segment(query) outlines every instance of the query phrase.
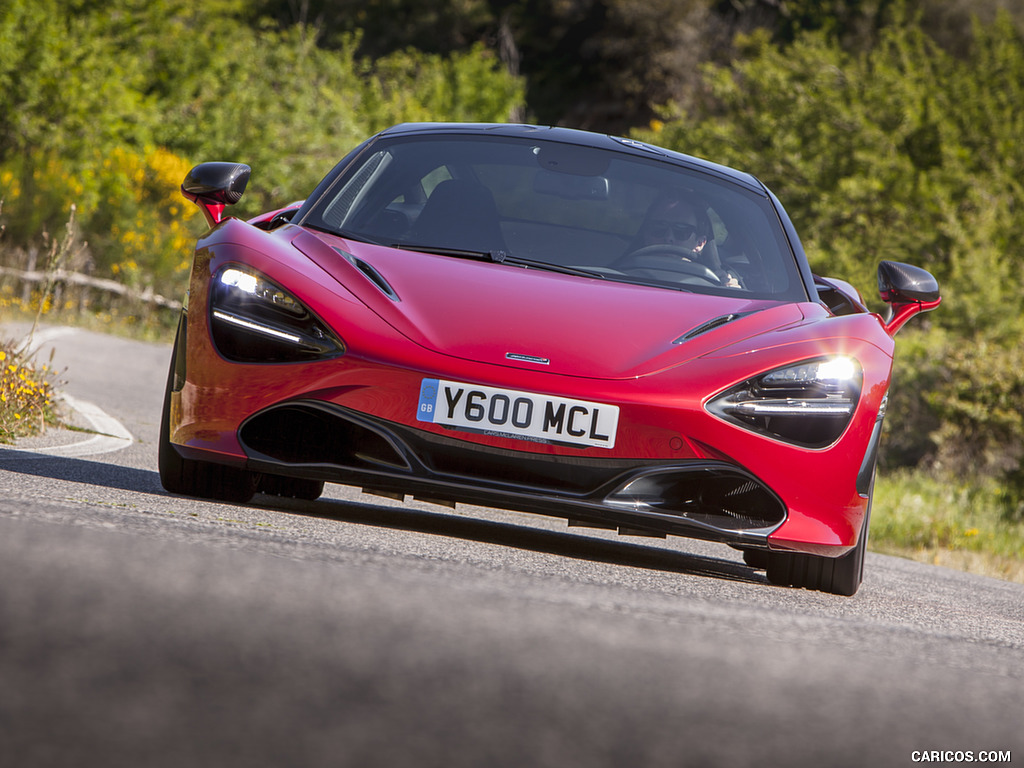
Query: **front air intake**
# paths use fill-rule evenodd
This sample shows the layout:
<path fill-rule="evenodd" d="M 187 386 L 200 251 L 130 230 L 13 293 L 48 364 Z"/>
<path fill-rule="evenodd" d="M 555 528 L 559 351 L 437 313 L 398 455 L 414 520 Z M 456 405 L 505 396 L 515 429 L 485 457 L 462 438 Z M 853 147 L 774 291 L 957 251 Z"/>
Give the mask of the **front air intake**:
<path fill-rule="evenodd" d="M 239 439 L 249 455 L 288 465 L 327 465 L 356 469 L 369 469 L 380 467 L 409 471 L 410 466 L 402 453 L 389 438 L 369 425 L 360 423 L 355 419 L 341 417 L 334 411 L 313 401 L 301 401 L 270 408 L 248 419 L 239 430 Z"/>
<path fill-rule="evenodd" d="M 711 462 L 646 471 L 632 478 L 608 496 L 606 502 L 618 508 L 684 519 L 717 529 L 734 531 L 771 528 L 785 520 L 786 509 L 778 497 L 767 487 L 751 475 L 730 464 Z"/>

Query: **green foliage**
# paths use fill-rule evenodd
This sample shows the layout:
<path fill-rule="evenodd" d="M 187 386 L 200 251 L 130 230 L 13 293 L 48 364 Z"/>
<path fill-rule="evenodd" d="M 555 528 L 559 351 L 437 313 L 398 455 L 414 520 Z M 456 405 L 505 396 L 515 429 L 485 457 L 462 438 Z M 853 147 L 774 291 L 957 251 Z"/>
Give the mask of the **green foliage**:
<path fill-rule="evenodd" d="M 709 56 L 716 42 L 706 0 L 579 0 L 575 2 L 510 2 L 505 11 L 528 84 L 529 106 L 540 122 L 561 124 L 593 130 L 622 133 L 653 118 L 655 105 L 682 97 L 695 83 L 698 64 Z"/>
<path fill-rule="evenodd" d="M 500 65 L 493 53 L 478 43 L 464 53 L 456 53 L 447 58 L 408 49 L 393 53 L 366 66 L 366 76 L 361 93 L 361 112 L 369 129 L 374 132 L 397 122 L 440 119 L 457 121 L 498 122 L 506 120 L 511 112 L 523 99 L 522 85 L 515 79 L 495 76 L 500 70 Z"/>
<path fill-rule="evenodd" d="M 92 271 L 130 283 L 151 284 L 171 295 L 180 291 L 187 273 L 189 242 L 203 227 L 178 194 L 178 185 L 191 164 L 214 159 L 246 162 L 254 168 L 248 194 L 235 213 L 244 215 L 301 197 L 356 143 L 387 124 L 408 120 L 502 120 L 521 104 L 523 89 L 482 45 L 446 56 L 406 50 L 372 62 L 357 58 L 358 34 L 335 39 L 330 49 L 320 46 L 314 28 L 301 25 L 284 28 L 253 26 L 240 14 L 247 7 L 239 0 L 194 3 L 189 0 L 120 0 L 106 4 L 72 0 L 10 0 L 0 8 L 0 200 L 4 201 L 5 244 L 9 250 L 27 247 L 44 232 L 57 231 L 75 204 Z"/>
<path fill-rule="evenodd" d="M 347 36 L 361 31 L 359 53 L 377 59 L 410 49 L 447 56 L 483 44 L 491 48 L 507 70 L 525 78 L 531 115 L 540 123 L 568 125 L 620 133 L 653 116 L 653 108 L 692 84 L 697 65 L 720 39 L 708 17 L 709 0 L 545 0 L 303 0 L 262 0 L 252 5 L 252 16 L 264 15 L 285 28 L 305 21 L 323 30 L 326 47 L 344 46 Z"/>
<path fill-rule="evenodd" d="M 138 68 L 128 66 L 122 56 L 111 55 L 108 20 L 95 13 L 75 14 L 61 0 L 11 0 L 0 14 L 0 131 L 2 155 L 30 146 L 45 147 L 54 155 L 78 157 L 93 147 L 133 144 L 146 140 L 145 128 L 155 121 Z"/>
<path fill-rule="evenodd" d="M 256 20 L 266 17 L 285 27 L 308 24 L 324 31 L 324 45 L 328 48 L 342 47 L 353 34 L 361 34 L 359 54 L 374 59 L 383 58 L 394 52 L 414 47 L 421 52 L 446 55 L 456 51 L 464 51 L 484 38 L 496 22 L 494 6 L 507 6 L 508 2 L 495 3 L 488 0 L 304 0 L 300 3 L 290 0 L 260 0 L 249 5 L 250 18 Z"/>

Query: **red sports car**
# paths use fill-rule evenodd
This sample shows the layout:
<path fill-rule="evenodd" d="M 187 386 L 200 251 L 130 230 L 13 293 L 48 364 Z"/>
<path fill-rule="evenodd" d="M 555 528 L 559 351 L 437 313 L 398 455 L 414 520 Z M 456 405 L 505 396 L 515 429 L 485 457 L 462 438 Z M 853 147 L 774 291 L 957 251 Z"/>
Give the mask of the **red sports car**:
<path fill-rule="evenodd" d="M 570 523 L 647 535 L 680 535 L 732 544 L 773 583 L 853 595 L 861 582 L 876 458 L 889 387 L 895 333 L 913 314 L 939 306 L 938 286 L 929 272 L 887 261 L 877 268 L 882 299 L 892 307 L 887 319 L 869 311 L 849 284 L 813 276 L 793 226 L 777 198 L 751 175 L 636 141 L 565 129 L 520 125 L 420 124 L 387 129 L 352 150 L 303 202 L 244 221 L 223 214 L 243 193 L 251 169 L 236 163 L 201 163 L 183 180 L 182 193 L 202 208 L 212 228 L 198 242 L 168 379 L 160 440 L 160 480 L 171 493 L 245 502 L 258 492 L 315 500 L 329 481 L 392 497 L 475 504 L 565 517 Z"/>

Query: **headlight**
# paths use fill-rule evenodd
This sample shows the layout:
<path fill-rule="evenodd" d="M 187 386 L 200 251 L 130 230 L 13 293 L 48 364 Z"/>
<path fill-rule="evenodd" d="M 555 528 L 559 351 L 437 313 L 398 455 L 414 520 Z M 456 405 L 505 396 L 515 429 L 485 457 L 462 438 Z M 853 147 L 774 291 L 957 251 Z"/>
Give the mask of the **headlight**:
<path fill-rule="evenodd" d="M 214 277 L 210 294 L 211 329 L 214 342 L 222 355 L 235 362 L 295 362 L 312 360 L 343 354 L 344 344 L 296 298 L 259 274 L 236 266 L 222 268 Z"/>
<path fill-rule="evenodd" d="M 862 371 L 857 361 L 847 356 L 832 356 L 807 361 L 764 373 L 726 391 L 709 402 L 708 409 L 721 418 L 770 436 L 805 447 L 823 447 L 837 440 L 850 422 L 859 399 L 862 383 Z"/>

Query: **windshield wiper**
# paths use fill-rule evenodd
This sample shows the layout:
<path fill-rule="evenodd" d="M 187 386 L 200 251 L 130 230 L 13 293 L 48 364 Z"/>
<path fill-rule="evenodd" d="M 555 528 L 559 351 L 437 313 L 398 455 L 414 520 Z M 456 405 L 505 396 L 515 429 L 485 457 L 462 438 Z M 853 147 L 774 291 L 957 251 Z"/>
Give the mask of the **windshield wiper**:
<path fill-rule="evenodd" d="M 607 276 L 599 272 L 578 267 L 563 265 L 547 262 L 508 256 L 503 261 L 505 263 L 528 268 L 533 268 L 565 274 L 603 279 Z"/>
<path fill-rule="evenodd" d="M 633 285 L 658 288 L 688 293 L 694 293 L 691 287 L 682 284 L 665 282 L 654 279 L 648 279 L 623 275 L 606 276 L 607 278 L 617 282 Z"/>
<path fill-rule="evenodd" d="M 393 243 L 391 247 L 453 257 L 479 260 L 494 263 L 500 263 L 529 268 L 533 268 L 565 274 L 603 279 L 606 276 L 598 272 L 581 268 L 522 258 L 512 256 L 505 250 L 480 251 L 452 248 L 442 246 L 422 245 L 403 243 Z"/>
<path fill-rule="evenodd" d="M 485 261 L 497 263 L 503 262 L 507 256 L 507 252 L 499 250 L 487 251 L 482 251 L 454 248 L 441 246 L 401 243 L 392 243 L 389 247 L 399 249 L 416 251 L 424 253 Z"/>

